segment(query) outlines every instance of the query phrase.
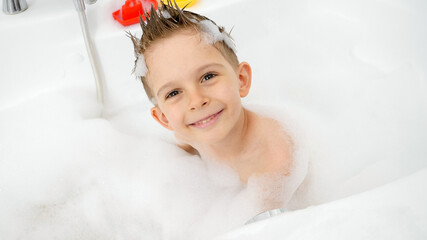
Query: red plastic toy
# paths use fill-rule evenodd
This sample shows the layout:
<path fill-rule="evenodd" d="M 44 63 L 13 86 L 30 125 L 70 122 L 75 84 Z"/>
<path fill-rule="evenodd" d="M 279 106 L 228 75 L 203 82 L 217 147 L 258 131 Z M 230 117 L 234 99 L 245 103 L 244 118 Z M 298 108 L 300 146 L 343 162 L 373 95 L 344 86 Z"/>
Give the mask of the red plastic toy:
<path fill-rule="evenodd" d="M 114 19 L 115 19 L 124 26 L 126 26 L 140 22 L 139 21 L 140 14 L 142 18 L 145 22 L 145 16 L 144 18 L 143 10 L 149 14 L 150 13 L 151 5 L 154 5 L 154 9 L 158 9 L 158 4 L 156 0 L 126 0 L 125 4 L 122 7 L 122 8 L 112 13 Z"/>

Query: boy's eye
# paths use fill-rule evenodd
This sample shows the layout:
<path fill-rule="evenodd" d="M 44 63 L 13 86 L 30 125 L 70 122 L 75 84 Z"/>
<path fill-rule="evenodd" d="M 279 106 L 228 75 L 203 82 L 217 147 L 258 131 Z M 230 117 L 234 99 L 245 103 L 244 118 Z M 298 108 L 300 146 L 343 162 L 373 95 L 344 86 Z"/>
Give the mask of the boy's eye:
<path fill-rule="evenodd" d="M 173 97 L 179 94 L 181 92 L 177 90 L 175 90 L 171 91 L 171 92 L 167 94 L 166 99 Z"/>
<path fill-rule="evenodd" d="M 216 76 L 216 74 L 212 73 L 209 73 L 205 74 L 202 78 L 202 82 L 206 81 Z"/>

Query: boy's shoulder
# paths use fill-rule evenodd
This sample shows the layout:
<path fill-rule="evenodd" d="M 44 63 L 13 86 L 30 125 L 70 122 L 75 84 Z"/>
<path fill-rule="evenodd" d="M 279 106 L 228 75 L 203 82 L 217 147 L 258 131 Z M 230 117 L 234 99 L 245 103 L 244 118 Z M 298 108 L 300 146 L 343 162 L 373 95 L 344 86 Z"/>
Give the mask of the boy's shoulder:
<path fill-rule="evenodd" d="M 289 134 L 279 121 L 269 116 L 262 115 L 256 112 L 248 110 L 253 119 L 253 126 L 254 130 L 253 135 L 253 142 L 254 146 L 260 149 L 260 162 L 262 162 L 262 168 L 260 168 L 261 173 L 279 173 L 287 175 L 289 171 L 292 161 L 292 156 L 293 142 Z"/>

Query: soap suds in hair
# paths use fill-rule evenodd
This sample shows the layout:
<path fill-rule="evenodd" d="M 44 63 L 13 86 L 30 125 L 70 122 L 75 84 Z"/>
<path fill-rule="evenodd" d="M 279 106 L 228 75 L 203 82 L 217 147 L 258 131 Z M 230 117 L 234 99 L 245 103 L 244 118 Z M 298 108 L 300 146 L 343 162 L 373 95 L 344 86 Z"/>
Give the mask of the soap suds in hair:
<path fill-rule="evenodd" d="M 214 44 L 219 41 L 223 41 L 229 48 L 233 50 L 234 54 L 235 53 L 237 52 L 236 47 L 232 39 L 224 32 L 221 33 L 217 25 L 215 25 L 212 21 L 208 20 L 203 20 L 197 23 L 200 26 L 201 30 L 204 34 L 202 34 L 202 38 L 208 43 L 213 45 Z"/>
<path fill-rule="evenodd" d="M 143 54 L 138 54 L 135 66 L 134 73 L 136 77 L 145 77 L 148 71 L 148 69 L 146 65 L 145 58 Z"/>

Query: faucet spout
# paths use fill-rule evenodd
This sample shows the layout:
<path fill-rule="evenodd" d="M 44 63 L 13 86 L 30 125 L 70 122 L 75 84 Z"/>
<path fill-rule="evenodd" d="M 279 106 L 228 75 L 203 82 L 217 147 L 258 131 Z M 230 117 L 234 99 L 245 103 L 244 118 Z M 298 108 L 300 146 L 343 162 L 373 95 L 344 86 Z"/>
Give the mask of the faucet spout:
<path fill-rule="evenodd" d="M 26 0 L 3 0 L 3 12 L 9 15 L 16 14 L 20 13 L 26 10 L 28 7 Z"/>
<path fill-rule="evenodd" d="M 92 67 L 93 73 L 95 80 L 97 95 L 97 99 L 99 103 L 104 104 L 103 93 L 104 90 L 101 77 L 100 70 L 100 66 L 98 60 L 96 56 L 96 52 L 91 38 L 89 32 L 87 20 L 85 12 L 85 4 L 84 0 L 73 0 L 74 4 L 79 16 L 80 22 L 85 43 L 89 59 Z M 96 1 L 92 1 L 93 4 Z"/>

